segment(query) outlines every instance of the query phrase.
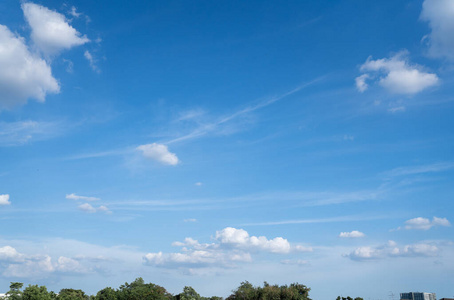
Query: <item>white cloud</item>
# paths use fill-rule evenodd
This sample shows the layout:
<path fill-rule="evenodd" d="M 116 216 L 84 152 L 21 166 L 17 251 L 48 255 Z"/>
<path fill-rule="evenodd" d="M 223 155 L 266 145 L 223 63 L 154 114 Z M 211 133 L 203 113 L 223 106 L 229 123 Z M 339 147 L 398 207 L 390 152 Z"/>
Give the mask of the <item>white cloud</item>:
<path fill-rule="evenodd" d="M 99 199 L 101 198 L 93 197 L 81 196 L 77 195 L 74 193 L 70 194 L 68 194 L 66 195 L 66 199 L 73 200 L 93 201 L 101 200 Z"/>
<path fill-rule="evenodd" d="M 236 262 L 248 262 L 252 260 L 250 251 L 255 252 L 264 252 L 284 254 L 288 254 L 292 251 L 312 251 L 312 248 L 299 245 L 293 246 L 285 239 L 281 237 L 277 237 L 273 239 L 268 239 L 263 236 L 258 237 L 249 235 L 245 230 L 228 227 L 216 232 L 215 237 L 215 242 L 203 244 L 191 238 L 187 238 L 182 242 L 174 242 L 171 246 L 182 247 L 181 252 L 175 253 L 164 253 L 160 252 L 154 253 L 149 253 L 143 257 L 146 264 L 161 266 L 174 267 L 183 265 L 195 267 L 203 267 L 207 265 L 230 266 Z"/>
<path fill-rule="evenodd" d="M 427 36 L 429 45 L 429 54 L 433 57 L 443 57 L 454 61 L 454 2 L 451 0 L 425 0 L 422 8 L 421 19 L 428 22 L 431 30 L 431 33 Z"/>
<path fill-rule="evenodd" d="M 367 74 L 363 74 L 355 78 L 356 88 L 357 86 L 358 91 L 363 92 L 368 89 L 368 85 L 366 82 L 367 79 L 371 77 Z"/>
<path fill-rule="evenodd" d="M 405 106 L 395 106 L 397 107 L 392 107 L 388 108 L 388 112 L 393 113 L 404 112 L 406 110 Z"/>
<path fill-rule="evenodd" d="M 304 266 L 309 265 L 309 261 L 305 260 L 298 259 L 296 260 L 281 260 L 281 264 L 287 265 L 291 265 Z"/>
<path fill-rule="evenodd" d="M 167 146 L 162 144 L 152 143 L 153 144 L 148 144 L 142 145 L 136 148 L 138 150 L 142 151 L 142 155 L 147 158 L 149 158 L 159 162 L 163 164 L 172 165 L 176 165 L 180 162 L 176 154 L 172 153 L 169 151 Z"/>
<path fill-rule="evenodd" d="M 396 242 L 389 240 L 387 244 L 374 247 L 369 246 L 361 247 L 357 248 L 349 254 L 343 256 L 351 258 L 350 259 L 354 260 L 366 260 L 381 259 L 395 257 L 413 257 L 417 256 L 428 257 L 433 257 L 439 255 L 440 249 L 436 245 L 427 243 L 419 243 L 410 245 L 406 245 L 402 247 L 398 247 Z"/>
<path fill-rule="evenodd" d="M 347 232 L 341 232 L 339 235 L 339 237 L 344 238 L 360 238 L 365 236 L 365 234 L 359 231 L 353 230 L 355 231 Z"/>
<path fill-rule="evenodd" d="M 47 8 L 30 2 L 22 4 L 22 8 L 24 15 L 32 30 L 31 34 L 31 38 L 35 44 L 44 54 L 49 55 L 56 54 L 65 49 L 69 49 L 75 46 L 82 45 L 90 41 L 85 35 L 83 36 L 74 28 L 69 24 L 64 15 Z"/>
<path fill-rule="evenodd" d="M 16 105 L 25 104 L 30 97 L 40 102 L 44 102 L 47 93 L 59 93 L 60 89 L 59 83 L 52 75 L 51 69 L 45 60 L 31 53 L 27 47 L 23 38 L 15 35 L 5 26 L 0 25 L 0 94 L 0 108 L 10 108 Z"/>
<path fill-rule="evenodd" d="M 198 186 L 202 186 L 202 182 L 196 182 L 195 185 Z"/>
<path fill-rule="evenodd" d="M 88 60 L 89 64 L 93 71 L 100 73 L 100 70 L 96 64 L 96 60 L 88 50 L 87 49 L 84 53 L 84 57 Z"/>
<path fill-rule="evenodd" d="M 454 162 L 442 162 L 438 163 L 430 164 L 426 165 L 412 166 L 400 167 L 396 168 L 384 173 L 385 177 L 393 177 L 402 176 L 415 175 L 429 173 L 435 173 L 450 170 L 454 168 Z"/>
<path fill-rule="evenodd" d="M 0 197 L 0 206 L 3 205 L 9 205 L 12 203 L 9 200 L 10 197 L 9 194 L 1 194 Z"/>
<path fill-rule="evenodd" d="M 89 213 L 95 213 L 96 211 L 96 209 L 91 205 L 87 203 L 85 203 L 78 206 L 78 208 L 82 211 Z"/>
<path fill-rule="evenodd" d="M 61 256 L 54 262 L 52 262 L 52 258 L 48 255 L 26 255 L 19 252 L 14 248 L 10 246 L 7 246 L 0 248 L 0 261 L 7 265 L 3 272 L 3 276 L 14 277 L 41 277 L 45 274 L 48 274 L 53 272 L 72 273 L 84 273 L 89 272 L 87 268 L 82 266 L 77 260 L 67 257 Z"/>
<path fill-rule="evenodd" d="M 406 221 L 405 224 L 405 229 L 410 230 L 414 229 L 419 230 L 428 230 L 433 227 L 436 226 L 441 226 L 448 227 L 451 225 L 449 221 L 445 218 L 443 218 L 433 217 L 432 221 L 426 218 L 421 217 L 417 217 Z"/>
<path fill-rule="evenodd" d="M 90 203 L 85 203 L 78 206 L 79 210 L 84 211 L 82 212 L 90 213 L 103 212 L 107 214 L 113 213 L 105 206 L 100 206 L 96 208 L 89 204 Z"/>
<path fill-rule="evenodd" d="M 0 146 L 16 146 L 25 144 L 32 141 L 36 141 L 43 140 L 57 136 L 63 131 L 65 130 L 65 124 L 58 122 L 49 122 L 26 120 L 28 121 L 4 122 L 0 122 Z"/>
<path fill-rule="evenodd" d="M 190 219 L 185 219 L 182 221 L 187 222 L 197 222 L 197 219 L 193 218 L 188 218 Z"/>
<path fill-rule="evenodd" d="M 421 66 L 414 64 L 410 64 L 408 60 L 408 51 L 402 51 L 389 58 L 373 60 L 370 56 L 360 68 L 361 72 L 368 72 L 356 78 L 357 86 L 361 92 L 367 88 L 366 79 L 375 79 L 383 87 L 391 93 L 400 94 L 406 94 L 410 95 L 418 93 L 430 87 L 437 85 L 439 81 L 437 74 L 425 72 Z"/>
<path fill-rule="evenodd" d="M 0 262 L 6 262 L 15 263 L 24 261 L 24 255 L 20 253 L 14 248 L 10 246 L 5 246 L 0 248 Z"/>
<path fill-rule="evenodd" d="M 81 17 L 79 16 L 83 14 L 77 12 L 77 10 L 75 6 L 72 6 L 70 11 L 68 13 L 72 16 L 76 18 Z"/>

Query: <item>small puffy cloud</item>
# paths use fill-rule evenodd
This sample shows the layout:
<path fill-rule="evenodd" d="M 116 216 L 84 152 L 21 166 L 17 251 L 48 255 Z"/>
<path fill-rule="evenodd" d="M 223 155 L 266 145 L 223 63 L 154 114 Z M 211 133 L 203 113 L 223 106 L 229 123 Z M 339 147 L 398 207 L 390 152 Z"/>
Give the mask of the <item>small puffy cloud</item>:
<path fill-rule="evenodd" d="M 436 57 L 446 58 L 454 62 L 454 2 L 451 0 L 424 0 L 422 8 L 421 19 L 428 22 L 431 32 L 426 38 L 427 38 L 429 45 L 429 55 Z"/>
<path fill-rule="evenodd" d="M 72 16 L 76 18 L 77 18 L 81 16 L 81 13 L 78 13 L 76 7 L 74 6 L 73 5 L 68 13 Z"/>
<path fill-rule="evenodd" d="M 404 228 L 408 230 L 428 230 L 435 226 L 441 226 L 448 227 L 451 225 L 449 221 L 445 218 L 443 218 L 433 217 L 432 221 L 426 218 L 421 217 L 417 217 L 406 221 L 405 223 L 405 227 Z"/>
<path fill-rule="evenodd" d="M 164 253 L 160 252 L 154 253 L 149 253 L 143 257 L 145 264 L 166 267 L 176 267 L 185 266 L 190 267 L 221 266 L 231 266 L 238 262 L 248 262 L 252 260 L 251 252 L 265 252 L 283 254 L 287 254 L 293 251 L 312 251 L 312 248 L 298 245 L 293 247 L 285 238 L 277 237 L 273 239 L 268 239 L 263 236 L 258 237 L 249 235 L 246 230 L 228 227 L 216 232 L 215 237 L 215 242 L 203 244 L 191 238 L 187 238 L 182 242 L 175 242 L 171 245 L 177 247 L 182 247 L 181 252 L 173 253 Z"/>
<path fill-rule="evenodd" d="M 88 203 L 85 203 L 78 206 L 79 210 L 84 211 L 82 212 L 90 213 L 103 212 L 109 214 L 112 212 L 105 206 L 100 206 L 96 208 L 92 206 L 92 205 Z"/>
<path fill-rule="evenodd" d="M 74 193 L 70 194 L 68 194 L 66 195 L 66 199 L 73 200 L 91 201 L 95 201 L 100 200 L 100 198 L 94 197 L 81 196 L 77 195 Z"/>
<path fill-rule="evenodd" d="M 373 60 L 370 56 L 360 68 L 360 71 L 367 73 L 361 75 L 355 79 L 358 90 L 362 92 L 366 90 L 368 86 L 366 82 L 367 79 L 374 80 L 391 93 L 413 95 L 438 84 L 439 80 L 438 75 L 424 71 L 422 67 L 416 64 L 410 64 L 408 60 L 408 51 L 402 51 L 389 58 Z"/>
<path fill-rule="evenodd" d="M 47 94 L 52 93 L 59 93 L 60 89 L 59 83 L 52 75 L 51 69 L 46 61 L 30 52 L 25 43 L 24 39 L 12 33 L 6 26 L 0 25 L 0 95 L 0 109 L 5 108 L 10 108 L 16 105 L 25 104 L 30 97 L 44 103 Z"/>
<path fill-rule="evenodd" d="M 196 182 L 195 185 L 198 186 L 202 186 L 202 182 Z"/>
<path fill-rule="evenodd" d="M 163 164 L 170 165 L 176 165 L 180 162 L 176 154 L 172 153 L 169 151 L 167 146 L 162 144 L 152 143 L 153 144 L 148 144 L 142 145 L 136 148 L 137 150 L 141 151 L 143 156 L 150 159 L 154 160 Z"/>
<path fill-rule="evenodd" d="M 371 260 L 388 258 L 397 257 L 433 257 L 439 255 L 440 249 L 436 245 L 428 243 L 419 243 L 410 245 L 406 245 L 402 247 L 398 247 L 397 243 L 389 240 L 387 244 L 374 247 L 368 246 L 356 248 L 355 250 L 348 254 L 344 256 L 357 261 Z"/>
<path fill-rule="evenodd" d="M 363 92 L 368 89 L 368 85 L 366 82 L 367 79 L 371 77 L 367 74 L 363 74 L 355 78 L 356 88 L 357 86 L 358 91 Z"/>
<path fill-rule="evenodd" d="M 9 194 L 3 194 L 1 195 L 0 196 L 0 206 L 5 205 L 9 205 L 12 203 L 9 200 L 10 197 Z"/>
<path fill-rule="evenodd" d="M 84 212 L 91 213 L 95 213 L 96 211 L 96 210 L 93 206 L 88 203 L 83 203 L 85 204 L 82 204 L 78 206 L 79 210 L 83 211 Z"/>
<path fill-rule="evenodd" d="M 365 236 L 365 234 L 359 231 L 353 230 L 355 231 L 347 232 L 341 232 L 339 235 L 339 237 L 344 238 L 360 238 Z"/>
<path fill-rule="evenodd" d="M 40 5 L 28 2 L 21 5 L 26 20 L 29 24 L 32 30 L 31 37 L 36 46 L 46 55 L 51 55 L 56 54 L 65 49 L 69 49 L 75 46 L 82 45 L 90 41 L 85 35 L 83 36 L 74 28 L 69 24 L 64 15 Z"/>

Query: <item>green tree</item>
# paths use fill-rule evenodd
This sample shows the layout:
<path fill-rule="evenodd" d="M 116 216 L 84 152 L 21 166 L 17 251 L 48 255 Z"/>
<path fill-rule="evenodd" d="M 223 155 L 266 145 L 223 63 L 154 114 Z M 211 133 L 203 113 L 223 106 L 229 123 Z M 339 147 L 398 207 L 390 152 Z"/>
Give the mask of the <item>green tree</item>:
<path fill-rule="evenodd" d="M 117 291 L 110 287 L 107 287 L 99 291 L 95 297 L 95 300 L 118 300 Z"/>
<path fill-rule="evenodd" d="M 85 293 L 85 292 L 79 289 L 78 290 L 74 289 L 61 289 L 57 298 L 59 300 L 88 300 L 89 298 Z"/>
<path fill-rule="evenodd" d="M 21 290 L 22 286 L 23 288 L 23 283 L 17 282 L 11 282 L 10 287 L 10 289 L 6 294 L 8 300 L 21 300 L 22 298 L 23 293 Z"/>
<path fill-rule="evenodd" d="M 145 284 L 143 278 L 138 278 L 130 284 L 126 283 L 120 286 L 119 290 L 117 292 L 118 300 L 172 300 L 172 295 L 166 291 L 166 289 L 160 286 L 151 283 Z"/>
<path fill-rule="evenodd" d="M 30 285 L 24 289 L 22 299 L 25 300 L 52 300 L 52 298 L 50 294 L 45 286 L 31 285 Z"/>
<path fill-rule="evenodd" d="M 175 297 L 178 300 L 201 300 L 201 296 L 195 291 L 195 289 L 189 286 L 185 286 L 183 289 L 183 292 L 179 294 Z"/>

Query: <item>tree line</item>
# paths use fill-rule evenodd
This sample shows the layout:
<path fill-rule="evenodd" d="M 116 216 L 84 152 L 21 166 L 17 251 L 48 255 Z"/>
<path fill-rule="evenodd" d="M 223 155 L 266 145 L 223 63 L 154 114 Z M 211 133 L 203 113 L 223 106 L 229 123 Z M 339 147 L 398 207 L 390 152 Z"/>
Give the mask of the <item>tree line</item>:
<path fill-rule="evenodd" d="M 5 298 L 9 300 L 223 300 L 223 298 L 215 296 L 209 297 L 201 297 L 192 287 L 186 286 L 180 294 L 173 295 L 167 291 L 164 287 L 151 283 L 145 283 L 142 278 L 137 278 L 133 282 L 123 284 L 117 289 L 107 287 L 97 292 L 97 295 L 88 295 L 83 291 L 79 289 L 64 288 L 58 293 L 47 290 L 46 286 L 30 285 L 23 289 L 23 283 L 17 282 L 12 282 L 9 290 L 6 294 Z M 309 295 L 310 288 L 298 283 L 293 283 L 289 285 L 271 285 L 265 282 L 263 286 L 254 286 L 246 280 L 237 288 L 224 300 L 310 300 Z M 350 298 L 341 300 L 354 300 Z M 355 298 L 355 300 L 363 300 L 361 299 Z"/>

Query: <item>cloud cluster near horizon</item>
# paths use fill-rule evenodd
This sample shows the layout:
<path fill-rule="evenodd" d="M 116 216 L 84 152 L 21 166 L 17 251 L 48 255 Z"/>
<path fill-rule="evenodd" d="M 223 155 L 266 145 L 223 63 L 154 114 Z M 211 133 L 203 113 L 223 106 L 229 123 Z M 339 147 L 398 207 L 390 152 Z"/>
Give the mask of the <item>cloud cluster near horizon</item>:
<path fill-rule="evenodd" d="M 417 256 L 428 257 L 433 257 L 439 255 L 440 249 L 435 245 L 431 243 L 425 243 L 423 242 L 399 247 L 395 241 L 390 240 L 387 244 L 382 245 L 373 247 L 371 246 L 360 247 L 356 249 L 350 253 L 344 256 L 356 261 L 372 260 L 388 258 L 405 257 L 413 257 Z"/>
<path fill-rule="evenodd" d="M 181 252 L 173 253 L 164 253 L 160 252 L 154 253 L 149 253 L 144 256 L 145 264 L 150 265 L 169 268 L 185 266 L 193 268 L 211 266 L 231 266 L 238 262 L 248 262 L 252 261 L 252 253 L 263 252 L 278 254 L 288 254 L 292 252 L 311 252 L 313 248 L 300 245 L 291 245 L 287 239 L 280 237 L 269 239 L 264 236 L 250 236 L 248 232 L 243 229 L 238 229 L 231 227 L 227 227 L 219 231 L 216 231 L 213 243 L 201 243 L 191 238 L 187 238 L 182 242 L 175 242 L 171 245 L 182 248 Z"/>

